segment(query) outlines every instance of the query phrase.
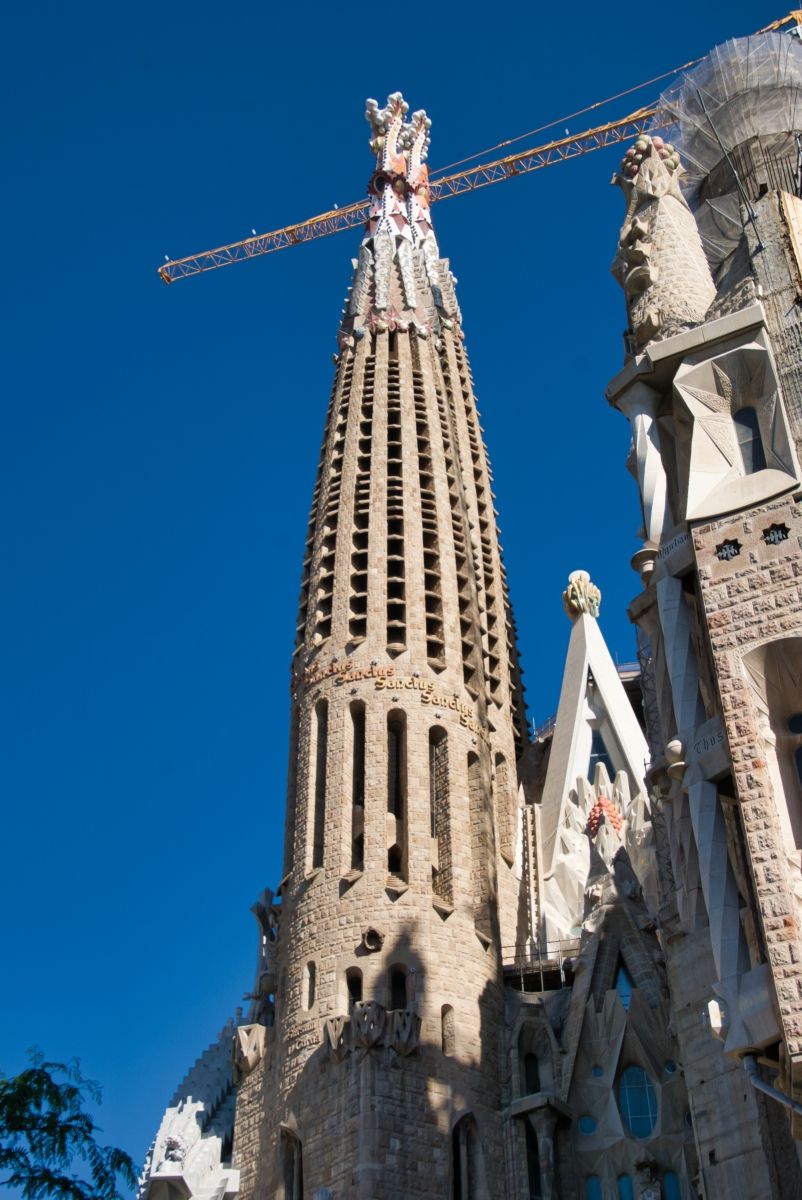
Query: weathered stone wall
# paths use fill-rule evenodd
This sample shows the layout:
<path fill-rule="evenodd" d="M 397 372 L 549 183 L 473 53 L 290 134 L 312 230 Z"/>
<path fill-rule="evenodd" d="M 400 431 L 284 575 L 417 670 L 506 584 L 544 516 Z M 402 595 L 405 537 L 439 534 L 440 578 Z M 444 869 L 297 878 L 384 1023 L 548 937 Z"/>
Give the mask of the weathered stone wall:
<path fill-rule="evenodd" d="M 775 793 L 767 768 L 766 748 L 759 725 L 754 696 L 742 663 L 744 654 L 761 643 L 791 635 L 802 636 L 802 510 L 791 496 L 749 511 L 695 528 L 693 538 L 735 782 L 767 950 L 774 979 L 788 1053 L 795 1059 L 802 1054 L 802 944 L 799 927 L 800 909 L 793 892 L 798 885 L 799 867 L 792 864 L 780 830 L 779 807 L 787 801 Z M 789 530 L 786 539 L 777 543 L 766 540 L 772 525 Z M 732 559 L 717 557 L 728 544 L 740 548 Z"/>

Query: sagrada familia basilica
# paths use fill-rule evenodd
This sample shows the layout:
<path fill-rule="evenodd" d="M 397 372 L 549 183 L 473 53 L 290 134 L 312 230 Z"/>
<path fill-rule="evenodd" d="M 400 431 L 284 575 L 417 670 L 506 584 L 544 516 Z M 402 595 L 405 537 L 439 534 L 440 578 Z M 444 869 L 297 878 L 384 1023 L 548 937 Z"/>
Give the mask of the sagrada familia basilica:
<path fill-rule="evenodd" d="M 258 960 L 249 1011 L 227 1026 L 181 1082 L 160 1124 L 142 1176 L 140 1200 L 671 1200 L 802 1197 L 802 106 L 802 44 L 796 34 L 771 33 L 720 45 L 660 100 L 659 131 L 628 148 L 615 177 L 626 207 L 612 268 L 623 289 L 629 322 L 621 371 L 607 386 L 608 420 L 628 420 L 644 542 L 632 561 L 640 583 L 628 610 L 637 635 L 638 663 L 617 668 L 598 628 L 600 593 L 583 570 L 571 574 L 563 598 L 571 632 L 557 717 L 532 738 L 527 722 L 493 492 L 453 276 L 433 233 L 426 161 L 431 121 L 396 94 L 367 108 L 374 162 L 368 219 L 338 333 L 338 352 L 306 542 L 291 689 L 291 738 L 283 878 L 257 900 Z"/>

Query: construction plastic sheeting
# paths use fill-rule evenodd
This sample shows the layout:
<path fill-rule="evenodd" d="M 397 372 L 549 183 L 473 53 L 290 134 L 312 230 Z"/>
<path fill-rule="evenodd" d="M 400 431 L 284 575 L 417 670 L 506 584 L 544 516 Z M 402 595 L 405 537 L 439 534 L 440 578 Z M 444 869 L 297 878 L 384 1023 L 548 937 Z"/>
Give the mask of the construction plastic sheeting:
<path fill-rule="evenodd" d="M 727 42 L 716 48 L 696 67 L 683 76 L 679 84 L 660 97 L 654 128 L 678 147 L 685 172 L 681 183 L 689 203 L 697 212 L 705 248 L 712 263 L 719 263 L 734 249 L 742 231 L 741 203 L 734 181 L 731 193 L 702 199 L 703 183 L 732 150 L 756 137 L 798 132 L 802 126 L 802 44 L 796 34 L 770 33 Z"/>

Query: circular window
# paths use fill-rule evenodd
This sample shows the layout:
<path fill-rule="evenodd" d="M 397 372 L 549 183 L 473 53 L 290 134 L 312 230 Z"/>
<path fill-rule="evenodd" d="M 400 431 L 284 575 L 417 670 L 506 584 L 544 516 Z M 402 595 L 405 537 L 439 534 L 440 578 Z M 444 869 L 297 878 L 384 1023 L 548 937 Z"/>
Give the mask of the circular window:
<path fill-rule="evenodd" d="M 788 723 L 788 729 L 790 733 L 797 734 L 802 734 L 802 713 L 796 713 L 789 718 Z"/>
<path fill-rule="evenodd" d="M 664 1064 L 664 1069 L 667 1074 L 672 1075 L 676 1073 L 678 1068 L 676 1062 L 673 1060 L 667 1060 Z"/>
<path fill-rule="evenodd" d="M 592 1075 L 596 1077 L 602 1077 L 604 1074 L 604 1068 L 599 1065 L 594 1065 L 592 1068 Z"/>
<path fill-rule="evenodd" d="M 639 1066 L 630 1066 L 625 1069 L 620 1078 L 618 1088 L 618 1100 L 622 1119 L 629 1130 L 635 1137 L 648 1137 L 654 1129 L 657 1118 L 657 1099 L 654 1087 L 643 1068 Z"/>
<path fill-rule="evenodd" d="M 591 1115 L 587 1114 L 580 1117 L 578 1121 L 578 1126 L 579 1130 L 582 1134 L 589 1135 L 593 1134 L 596 1130 L 597 1124 L 595 1119 Z"/>

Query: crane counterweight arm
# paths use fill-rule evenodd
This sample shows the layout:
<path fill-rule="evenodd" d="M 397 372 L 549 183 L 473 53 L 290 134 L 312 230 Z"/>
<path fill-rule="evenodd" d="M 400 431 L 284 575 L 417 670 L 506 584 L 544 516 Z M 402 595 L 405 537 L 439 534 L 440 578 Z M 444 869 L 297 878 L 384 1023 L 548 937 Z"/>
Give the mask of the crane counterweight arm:
<path fill-rule="evenodd" d="M 647 107 L 616 121 L 524 151 L 448 175 L 431 183 L 431 202 L 468 192 L 624 141 L 644 131 L 656 112 L 655 107 Z M 318 215 L 305 221 L 180 259 L 168 261 L 159 268 L 159 274 L 165 283 L 212 270 L 246 259 L 257 257 L 294 245 L 346 230 L 364 224 L 368 210 L 368 201 L 360 201 Z"/>

